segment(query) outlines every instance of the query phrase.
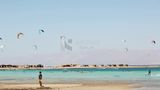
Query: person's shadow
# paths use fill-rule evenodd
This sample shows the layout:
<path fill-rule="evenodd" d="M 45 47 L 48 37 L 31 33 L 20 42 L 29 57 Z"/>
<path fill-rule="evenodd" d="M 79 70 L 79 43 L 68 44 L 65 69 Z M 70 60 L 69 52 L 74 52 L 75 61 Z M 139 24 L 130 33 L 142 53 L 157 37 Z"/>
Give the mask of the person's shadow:
<path fill-rule="evenodd" d="M 39 89 L 51 89 L 53 88 L 47 87 L 41 86 L 43 87 L 36 88 Z"/>
<path fill-rule="evenodd" d="M 36 89 L 38 89 L 42 90 L 40 89 L 45 90 L 51 90 L 49 89 L 56 90 L 60 90 L 60 88 L 52 88 L 43 86 Z"/>

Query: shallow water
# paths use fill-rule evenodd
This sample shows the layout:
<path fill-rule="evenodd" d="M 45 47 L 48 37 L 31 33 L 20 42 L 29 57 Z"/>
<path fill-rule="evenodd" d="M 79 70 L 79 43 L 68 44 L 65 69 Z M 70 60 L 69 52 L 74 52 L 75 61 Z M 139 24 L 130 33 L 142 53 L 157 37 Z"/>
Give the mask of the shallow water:
<path fill-rule="evenodd" d="M 93 83 L 116 82 L 127 82 L 136 84 L 140 84 L 144 87 L 138 88 L 135 90 L 158 90 L 158 89 L 160 85 L 160 68 L 129 68 L 111 69 L 90 69 L 84 68 L 82 69 L 55 69 L 37 70 L 0 70 L 0 83 L 37 83 L 39 71 L 42 71 L 43 77 L 44 82 L 47 83 L 91 83 L 89 82 Z M 149 70 L 153 71 L 152 72 L 151 76 L 147 75 L 148 71 Z"/>

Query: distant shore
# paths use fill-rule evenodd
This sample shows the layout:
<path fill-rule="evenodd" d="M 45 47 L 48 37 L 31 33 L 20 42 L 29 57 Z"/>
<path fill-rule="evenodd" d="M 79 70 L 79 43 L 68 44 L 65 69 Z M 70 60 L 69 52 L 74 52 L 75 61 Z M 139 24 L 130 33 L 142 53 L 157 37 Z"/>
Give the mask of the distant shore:
<path fill-rule="evenodd" d="M 76 69 L 81 68 L 92 68 L 103 69 L 112 68 L 110 69 L 114 68 L 112 69 L 117 68 L 160 68 L 160 65 L 131 65 L 123 64 L 125 65 L 121 64 L 118 64 L 120 65 L 116 64 L 102 65 L 86 65 L 72 64 L 68 64 L 56 66 L 44 66 L 40 64 L 38 65 L 0 65 L 0 70 L 28 70 L 26 69 L 31 70 L 40 70 L 44 69 L 42 70 L 49 69 L 74 69 L 78 68 Z"/>

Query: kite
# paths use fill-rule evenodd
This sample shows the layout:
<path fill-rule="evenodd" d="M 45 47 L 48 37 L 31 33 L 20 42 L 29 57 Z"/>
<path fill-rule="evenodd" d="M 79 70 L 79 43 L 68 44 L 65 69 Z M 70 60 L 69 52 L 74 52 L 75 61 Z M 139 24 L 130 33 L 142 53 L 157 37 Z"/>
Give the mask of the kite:
<path fill-rule="evenodd" d="M 68 50 L 72 51 L 72 46 L 68 45 L 65 41 L 65 48 Z"/>
<path fill-rule="evenodd" d="M 20 32 L 20 33 L 17 34 L 17 39 L 20 39 L 23 35 L 24 37 L 24 34 Z"/>
<path fill-rule="evenodd" d="M 152 44 L 156 44 L 156 41 L 154 40 L 152 40 Z"/>
<path fill-rule="evenodd" d="M 1 52 L 5 51 L 4 50 L 5 45 L 1 44 L 0 47 Z"/>
<path fill-rule="evenodd" d="M 126 43 L 128 41 L 126 40 L 122 40 L 123 43 Z"/>
<path fill-rule="evenodd" d="M 41 29 L 39 30 L 39 34 L 41 34 L 45 32 L 45 30 Z"/>
<path fill-rule="evenodd" d="M 34 50 L 38 50 L 38 46 L 37 45 L 33 45 Z"/>
<path fill-rule="evenodd" d="M 65 36 L 60 36 L 61 46 L 61 48 L 64 52 L 67 48 L 67 50 L 72 51 L 72 45 L 71 47 L 72 42 L 72 39 L 68 39 L 67 41 Z"/>
<path fill-rule="evenodd" d="M 125 44 L 125 47 L 126 48 L 124 48 L 127 53 L 129 50 Z M 123 43 L 126 44 L 127 44 L 127 40 L 122 40 Z"/>
<path fill-rule="evenodd" d="M 68 39 L 68 43 L 72 44 L 72 39 Z"/>
<path fill-rule="evenodd" d="M 125 51 L 128 52 L 129 51 L 128 48 L 125 48 Z"/>

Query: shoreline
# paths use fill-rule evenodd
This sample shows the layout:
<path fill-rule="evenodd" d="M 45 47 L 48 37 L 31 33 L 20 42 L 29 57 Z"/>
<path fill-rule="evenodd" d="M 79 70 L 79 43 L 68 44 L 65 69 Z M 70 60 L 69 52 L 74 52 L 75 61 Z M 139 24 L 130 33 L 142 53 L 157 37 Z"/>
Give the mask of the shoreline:
<path fill-rule="evenodd" d="M 45 87 L 40 88 L 38 82 L 32 83 L 24 82 L 26 83 L 20 83 L 20 81 L 14 82 L 11 83 L 11 82 L 6 83 L 0 82 L 0 88 L 1 86 L 0 90 L 138 90 L 140 88 L 144 87 L 143 84 L 135 82 L 125 81 L 120 81 L 114 80 L 116 81 L 110 81 L 100 82 L 96 81 L 92 82 L 88 82 L 74 83 L 75 82 L 68 83 L 62 82 L 64 83 L 53 83 L 45 82 L 44 80 L 43 85 Z"/>
<path fill-rule="evenodd" d="M 39 85 L 40 84 L 2 84 L 1 82 L 0 87 L 1 87 L 0 90 L 131 90 L 135 88 L 136 87 L 138 86 L 136 86 L 131 84 L 123 83 L 112 83 L 96 84 L 44 84 L 44 87 L 40 88 Z"/>

